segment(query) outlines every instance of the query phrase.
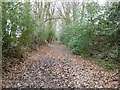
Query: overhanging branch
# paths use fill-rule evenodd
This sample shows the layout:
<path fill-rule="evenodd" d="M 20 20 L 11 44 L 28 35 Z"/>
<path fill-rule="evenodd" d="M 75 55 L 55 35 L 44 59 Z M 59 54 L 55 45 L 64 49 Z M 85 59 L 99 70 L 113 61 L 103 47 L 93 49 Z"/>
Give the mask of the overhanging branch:
<path fill-rule="evenodd" d="M 48 20 L 57 19 L 63 19 L 61 18 L 49 18 L 45 20 L 44 23 L 48 21 Z"/>
<path fill-rule="evenodd" d="M 49 18 L 45 20 L 45 22 L 44 20 L 42 24 L 48 21 L 48 20 L 59 19 L 64 19 L 62 18 Z"/>

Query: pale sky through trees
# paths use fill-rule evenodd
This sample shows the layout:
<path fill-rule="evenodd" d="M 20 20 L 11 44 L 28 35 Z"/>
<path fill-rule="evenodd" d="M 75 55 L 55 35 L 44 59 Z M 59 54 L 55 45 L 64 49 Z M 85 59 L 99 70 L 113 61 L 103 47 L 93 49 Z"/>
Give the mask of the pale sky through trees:
<path fill-rule="evenodd" d="M 62 2 L 72 2 L 70 1 L 74 2 L 74 1 L 82 3 L 84 1 L 84 2 L 88 2 L 88 0 L 62 0 L 63 1 L 55 0 L 50 0 L 53 1 L 57 1 L 56 5 L 57 5 L 58 8 L 60 8 L 62 13 L 64 13 L 63 7 L 61 3 Z M 57 20 L 56 25 L 56 33 L 59 34 L 61 29 L 61 23 L 63 23 L 59 20 Z M 89 0 L 90 2 L 95 1 L 93 2 L 97 2 L 101 5 L 104 5 L 107 0 Z M 70 13 L 72 14 L 71 11 Z M 59 13 L 58 11 L 57 13 Z"/>
<path fill-rule="evenodd" d="M 79 3 L 86 2 L 93 2 L 91 1 L 97 2 L 101 5 L 103 5 L 107 2 L 113 2 L 120 1 L 120 0 L 19 0 L 17 1 L 23 2 L 31 2 L 31 4 L 35 2 L 56 2 L 56 5 L 59 9 L 60 7 L 61 13 L 65 14 L 64 13 L 64 10 L 63 10 L 61 2 L 81 2 Z M 62 21 L 58 20 L 56 22 L 56 31 L 58 31 L 58 33 L 61 28 L 60 24 L 61 22 Z M 58 8 L 54 7 L 56 10 L 55 10 L 56 14 L 55 12 L 55 17 L 58 17 L 59 15 L 58 16 L 59 12 L 56 12 L 57 9 Z M 10 0 L 12 1 L 16 1 L 17 0 Z M 11 1 L 9 0 L 4 0 L 7 1 Z M 33 7 L 34 7 L 34 6 L 33 5 Z M 70 12 L 71 14 L 71 11 Z"/>
<path fill-rule="evenodd" d="M 55 2 L 59 1 L 64 2 L 82 2 L 82 1 L 86 2 L 91 1 L 95 1 L 96 3 L 96 1 L 100 4 L 104 4 L 106 1 L 109 2 L 116 2 L 120 1 L 120 0 L 18 0 L 18 1 L 23 2 L 30 2 L 28 1 L 33 2 Z M 5 1 L 15 1 L 17 0 L 2 0 Z"/>

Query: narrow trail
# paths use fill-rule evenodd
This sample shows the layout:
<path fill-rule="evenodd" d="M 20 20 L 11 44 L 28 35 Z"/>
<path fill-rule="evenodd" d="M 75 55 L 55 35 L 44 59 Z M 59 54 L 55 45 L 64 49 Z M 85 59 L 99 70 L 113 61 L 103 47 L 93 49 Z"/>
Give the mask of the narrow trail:
<path fill-rule="evenodd" d="M 59 44 L 59 42 L 55 42 L 51 44 L 50 44 L 47 46 L 45 46 L 34 52 L 30 54 L 28 54 L 28 60 L 27 60 L 22 64 L 13 68 L 13 71 L 9 74 L 4 75 L 3 78 L 3 85 L 2 83 L 3 88 L 14 88 L 19 87 L 24 88 L 28 87 L 39 88 L 66 88 L 70 87 L 79 88 L 118 88 L 118 81 L 115 79 L 119 79 L 117 77 L 113 77 L 115 76 L 111 73 L 110 73 L 103 71 L 95 65 L 91 64 L 90 61 L 84 59 L 77 55 L 74 55 L 69 51 L 67 49 L 64 45 Z"/>

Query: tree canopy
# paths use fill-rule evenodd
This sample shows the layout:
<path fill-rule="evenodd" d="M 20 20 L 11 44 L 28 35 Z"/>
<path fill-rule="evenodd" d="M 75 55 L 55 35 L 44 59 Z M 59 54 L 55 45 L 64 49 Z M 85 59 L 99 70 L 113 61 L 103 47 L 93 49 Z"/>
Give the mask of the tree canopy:
<path fill-rule="evenodd" d="M 58 38 L 66 45 L 71 52 L 87 57 L 93 57 L 98 59 L 103 62 L 103 60 L 108 69 L 111 65 L 119 63 L 119 59 L 118 55 L 119 51 L 118 40 L 119 42 L 119 37 L 118 33 L 120 29 L 120 3 L 118 2 L 107 2 L 106 4 L 102 5 L 101 5 L 97 2 L 2 2 L 1 5 L 2 11 L 1 16 L 2 33 L 1 37 L 2 36 L 0 40 L 2 41 L 2 51 L 3 57 L 8 57 L 23 58 L 24 56 L 23 52 L 27 51 L 31 51 L 37 48 L 41 45 L 43 45 L 47 43 L 45 42 L 50 42 L 57 39 Z M 55 34 L 57 33 L 58 35 Z"/>

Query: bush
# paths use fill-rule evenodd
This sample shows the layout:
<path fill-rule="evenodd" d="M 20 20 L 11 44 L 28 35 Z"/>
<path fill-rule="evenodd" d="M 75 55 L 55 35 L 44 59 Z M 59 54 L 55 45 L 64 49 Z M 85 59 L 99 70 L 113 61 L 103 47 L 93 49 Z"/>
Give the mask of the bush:
<path fill-rule="evenodd" d="M 22 57 L 24 56 L 23 52 L 30 49 L 31 50 L 33 50 L 39 47 L 40 45 L 45 44 L 45 40 L 52 41 L 52 40 L 55 36 L 54 31 L 52 26 L 50 30 L 48 29 L 49 25 L 45 25 L 47 24 L 45 23 L 40 24 L 42 23 L 35 17 L 36 12 L 35 14 L 32 10 L 31 4 L 26 2 L 27 3 L 17 2 L 2 2 L 2 30 L 3 34 L 2 47 L 2 51 L 3 57 Z"/>
<path fill-rule="evenodd" d="M 86 10 L 84 13 L 89 13 L 87 17 L 87 15 L 84 17 L 82 18 L 88 18 L 84 20 L 82 20 L 73 24 L 71 24 L 65 27 L 64 28 L 61 34 L 60 40 L 66 45 L 67 45 L 68 49 L 72 52 L 80 55 L 87 56 L 91 56 L 99 59 L 103 59 L 107 62 L 113 63 L 117 63 L 117 65 L 119 61 L 118 58 L 118 43 L 117 45 L 118 39 L 116 36 L 117 36 L 118 28 L 120 29 L 118 23 L 120 21 L 116 20 L 119 18 L 120 11 L 119 13 L 118 8 L 120 7 L 119 3 L 115 3 L 109 4 L 111 6 L 107 7 L 107 6 L 103 8 L 104 7 L 99 6 L 99 5 L 94 3 L 94 4 L 87 3 L 85 6 Z M 95 10 L 95 12 L 87 12 L 87 9 L 94 8 L 89 5 L 95 5 L 95 7 L 99 8 L 99 10 Z M 97 14 L 101 12 L 102 9 L 105 12 L 100 14 Z M 94 9 L 91 10 L 94 11 Z M 92 15 L 92 17 L 89 16 Z M 92 1 L 91 3 L 93 3 Z"/>

